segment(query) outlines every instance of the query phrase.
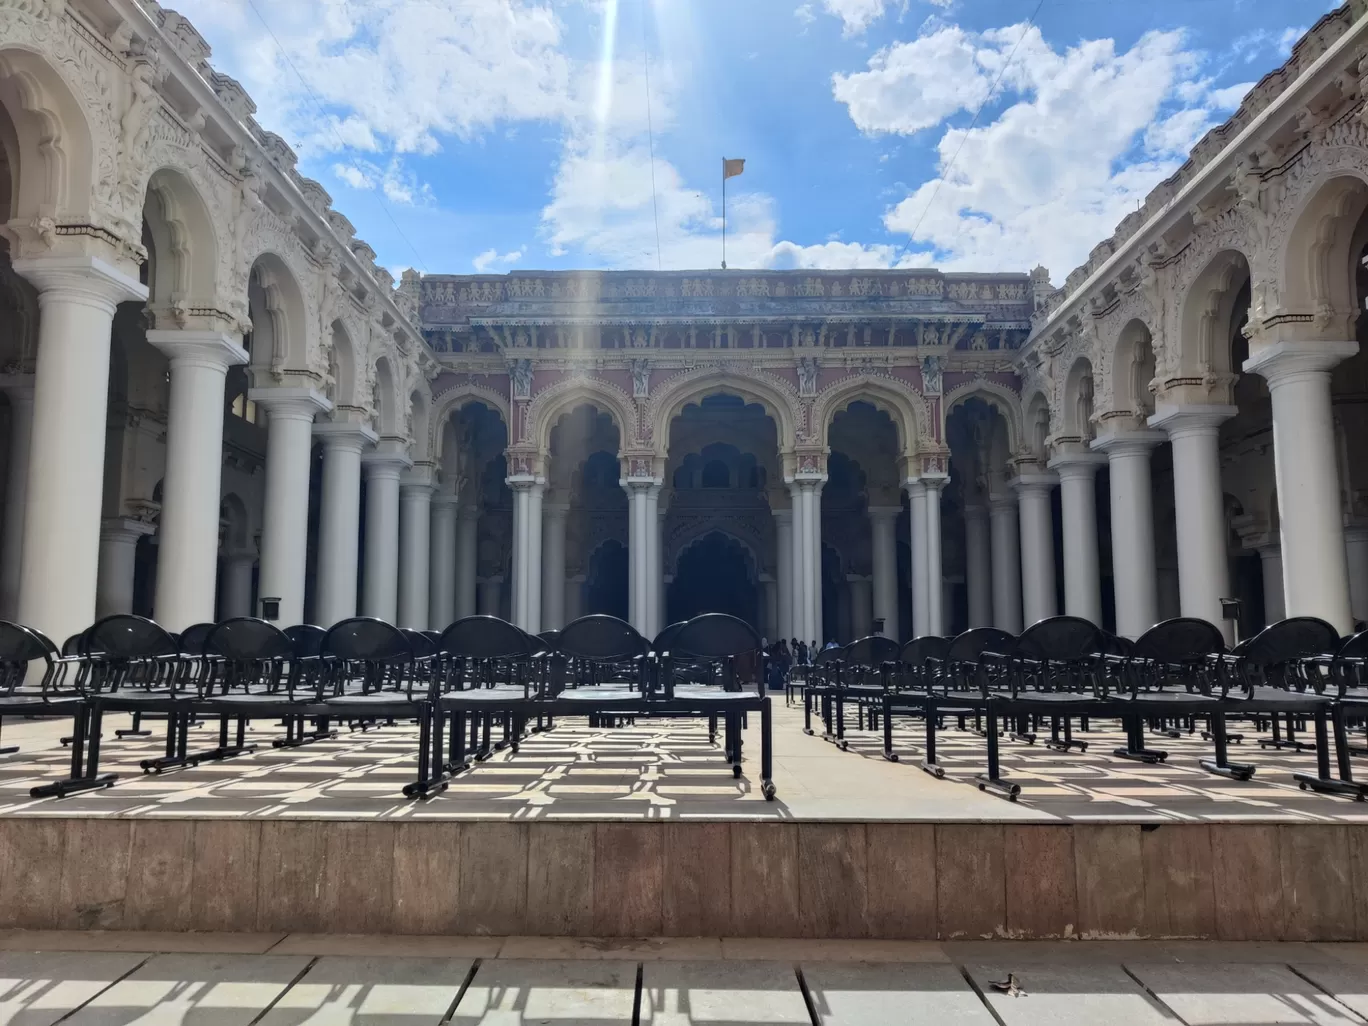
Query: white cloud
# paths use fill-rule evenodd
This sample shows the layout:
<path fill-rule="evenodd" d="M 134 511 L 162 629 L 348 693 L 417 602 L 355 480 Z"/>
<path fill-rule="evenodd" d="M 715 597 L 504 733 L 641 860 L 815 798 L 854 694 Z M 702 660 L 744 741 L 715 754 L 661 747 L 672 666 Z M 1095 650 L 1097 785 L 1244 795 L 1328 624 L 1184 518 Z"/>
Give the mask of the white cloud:
<path fill-rule="evenodd" d="M 882 17 L 889 0 L 821 0 L 827 13 L 840 18 L 843 23 L 843 34 L 848 36 L 861 34 L 870 24 Z"/>
<path fill-rule="evenodd" d="M 1206 97 L 1207 103 L 1211 109 L 1222 111 L 1232 111 L 1237 108 L 1256 83 L 1250 82 L 1245 82 L 1220 89 L 1211 90 Z"/>
<path fill-rule="evenodd" d="M 1304 36 L 1308 30 L 1304 25 L 1300 27 L 1289 27 L 1280 34 L 1277 40 L 1276 47 L 1279 53 L 1284 57 L 1289 56 L 1296 42 Z"/>
<path fill-rule="evenodd" d="M 811 3 L 805 3 L 794 9 L 794 17 L 805 27 L 815 21 L 816 17 L 813 11 Z"/>
<path fill-rule="evenodd" d="M 973 36 L 948 27 L 936 30 L 939 43 L 922 51 L 943 53 L 944 65 L 905 70 L 903 78 L 934 79 L 956 72 L 970 81 L 958 87 L 972 93 L 974 80 L 1001 76 L 1006 105 L 990 122 L 972 128 L 946 127 L 938 143 L 939 171 L 886 213 L 884 223 L 890 231 L 907 234 L 919 250 L 933 252 L 938 265 L 951 269 L 1023 269 L 1041 262 L 1058 270 L 1072 269 L 1162 179 L 1182 162 L 1190 145 L 1213 125 L 1212 109 L 1229 103 L 1228 90 L 1213 91 L 1198 78 L 1199 56 L 1187 50 L 1182 32 L 1151 32 L 1123 53 L 1109 40 L 1087 41 L 1056 52 L 1033 27 L 1023 38 L 1019 25 Z M 856 124 L 866 131 L 906 132 L 925 122 L 935 108 L 948 111 L 943 118 L 970 107 L 956 98 L 931 101 L 909 115 L 902 82 L 894 82 L 882 96 L 865 90 L 859 104 L 847 101 Z M 889 62 L 875 57 L 870 69 L 885 72 Z M 1020 37 L 1015 58 L 1004 72 L 1003 63 Z M 1179 93 L 1190 95 L 1194 102 L 1183 104 Z"/>
<path fill-rule="evenodd" d="M 417 181 L 415 176 L 404 168 L 397 156 L 384 168 L 368 161 L 357 159 L 345 164 L 337 163 L 332 166 L 332 173 L 342 182 L 353 189 L 369 191 L 379 188 L 388 200 L 404 205 L 429 204 L 434 200 L 430 187 Z"/>
<path fill-rule="evenodd" d="M 508 267 L 518 262 L 524 256 L 524 249 L 522 248 L 500 255 L 496 249 L 490 248 L 476 256 L 472 262 L 475 272 L 481 274 L 489 273 L 490 268 L 497 266 Z"/>

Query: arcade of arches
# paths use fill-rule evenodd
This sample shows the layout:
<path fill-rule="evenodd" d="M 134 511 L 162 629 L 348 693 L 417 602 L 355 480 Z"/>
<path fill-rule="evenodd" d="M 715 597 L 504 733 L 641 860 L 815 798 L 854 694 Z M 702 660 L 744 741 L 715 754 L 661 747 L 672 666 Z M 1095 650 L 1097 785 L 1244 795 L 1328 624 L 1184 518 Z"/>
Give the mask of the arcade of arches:
<path fill-rule="evenodd" d="M 104 612 L 141 611 L 174 628 L 251 611 L 285 622 L 332 622 L 362 612 L 421 628 L 488 611 L 538 632 L 598 610 L 627 617 L 646 634 L 706 608 L 730 611 L 769 636 L 845 640 L 878 630 L 900 639 L 991 623 L 1012 630 L 1059 611 L 1087 617 L 1128 637 L 1173 614 L 1203 616 L 1242 636 L 1283 615 L 1320 615 L 1346 633 L 1368 612 L 1368 126 L 1368 23 L 1358 2 L 1325 15 L 1220 128 L 1057 288 L 1047 272 L 974 274 L 915 269 L 855 271 L 535 272 L 391 277 L 280 137 L 262 127 L 242 86 L 212 69 L 210 48 L 185 18 L 146 0 L 0 1 L 0 478 L 5 484 L 0 546 L 0 611 L 61 640 Z"/>

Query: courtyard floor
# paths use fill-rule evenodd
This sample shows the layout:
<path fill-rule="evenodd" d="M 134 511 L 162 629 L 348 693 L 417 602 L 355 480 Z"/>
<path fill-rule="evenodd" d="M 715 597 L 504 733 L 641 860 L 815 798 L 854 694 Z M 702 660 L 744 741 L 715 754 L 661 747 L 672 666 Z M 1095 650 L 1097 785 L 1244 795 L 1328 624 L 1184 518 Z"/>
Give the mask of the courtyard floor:
<path fill-rule="evenodd" d="M 574 1026 L 809 1024 L 816 1026 L 1035 1026 L 1073 1024 L 1222 1026 L 1278 1024 L 1359 1024 L 1368 1022 L 1368 945 L 1196 943 L 946 943 L 689 939 L 613 941 L 525 938 L 404 938 L 263 934 L 28 933 L 0 931 L 0 1022 L 18 1026 L 130 1026 L 134 1023 L 196 1026 L 440 1026 L 525 1026 L 532 1023 Z M 998 989 L 1011 975 L 1016 994 Z"/>
<path fill-rule="evenodd" d="M 1193 821 L 1368 822 L 1368 804 L 1301 791 L 1291 774 L 1314 770 L 1314 754 L 1260 749 L 1253 734 L 1231 749 L 1231 758 L 1259 766 L 1252 781 L 1240 782 L 1209 775 L 1197 763 L 1211 748 L 1199 735 L 1149 740 L 1171 753 L 1166 764 L 1147 766 L 1115 758 L 1110 751 L 1124 742 L 1119 731 L 1107 728 L 1076 735 L 1089 741 L 1089 751 L 1066 754 L 1003 739 L 1003 773 L 1023 786 L 1019 803 L 978 791 L 972 781 L 984 766 L 984 741 L 952 728 L 941 734 L 940 757 L 949 777 L 939 781 L 920 771 L 921 725 L 907 720 L 896 732 L 897 764 L 884 760 L 880 735 L 850 731 L 848 752 L 802 732 L 802 712 L 775 698 L 774 733 L 776 802 L 764 802 L 754 778 L 760 752 L 755 724 L 746 733 L 746 773 L 736 781 L 699 721 L 658 720 L 610 730 L 590 730 L 581 719 L 561 721 L 554 730 L 529 737 L 516 753 L 503 750 L 452 781 L 449 791 L 423 803 L 404 801 L 399 788 L 412 777 L 417 728 L 398 726 L 351 733 L 296 749 L 272 749 L 269 741 L 282 733 L 273 723 L 257 722 L 248 737 L 261 746 L 252 755 L 146 776 L 137 763 L 161 754 L 163 724 L 152 723 L 153 737 L 116 739 L 112 735 L 128 718 L 106 719 L 101 770 L 120 774 L 115 788 L 56 800 L 30 800 L 31 786 L 64 773 L 69 756 L 58 740 L 71 729 L 69 722 L 6 720 L 2 739 L 21 751 L 0 758 L 0 815 L 304 818 L 792 819 L 800 820 L 1168 822 Z M 214 747 L 217 727 L 207 724 L 191 732 L 191 750 Z"/>

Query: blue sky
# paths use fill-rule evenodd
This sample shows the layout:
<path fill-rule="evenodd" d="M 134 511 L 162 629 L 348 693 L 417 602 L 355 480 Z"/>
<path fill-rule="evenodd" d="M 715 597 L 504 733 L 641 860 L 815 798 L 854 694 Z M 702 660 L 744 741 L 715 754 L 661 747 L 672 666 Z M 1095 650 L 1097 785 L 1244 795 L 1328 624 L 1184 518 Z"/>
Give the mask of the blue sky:
<path fill-rule="evenodd" d="M 258 120 L 296 146 L 302 172 L 320 180 L 387 267 L 450 273 L 540 268 L 699 268 L 721 263 L 721 157 L 744 157 L 746 173 L 728 183 L 728 264 L 734 267 L 837 267 L 938 266 L 948 270 L 1025 270 L 1044 262 L 1057 282 L 1160 180 L 1178 166 L 1200 133 L 1228 117 L 1248 87 L 1284 60 L 1297 37 L 1333 5 L 1320 0 L 1043 0 L 1018 0 L 181 0 L 177 4 L 215 48 L 214 65 L 242 80 L 260 107 Z"/>

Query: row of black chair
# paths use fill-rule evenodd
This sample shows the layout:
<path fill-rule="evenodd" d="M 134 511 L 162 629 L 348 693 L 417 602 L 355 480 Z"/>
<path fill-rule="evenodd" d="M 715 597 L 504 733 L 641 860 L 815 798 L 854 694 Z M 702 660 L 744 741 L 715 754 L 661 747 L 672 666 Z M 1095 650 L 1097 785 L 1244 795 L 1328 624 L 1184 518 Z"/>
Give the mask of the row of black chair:
<path fill-rule="evenodd" d="M 725 725 L 725 754 L 740 777 L 743 721 L 749 710 L 761 715 L 761 791 L 773 798 L 770 705 L 764 690 L 760 639 L 748 625 L 728 615 L 707 614 L 669 628 L 651 644 L 624 621 L 601 615 L 584 617 L 535 639 L 500 618 L 466 617 L 440 632 L 406 630 L 372 618 L 352 618 L 327 629 L 304 625 L 281 630 L 265 621 L 247 617 L 194 626 L 175 636 L 144 617 L 121 615 L 105 618 L 66 644 L 63 652 L 32 628 L 0 621 L 0 716 L 72 715 L 70 775 L 32 789 L 34 798 L 111 786 L 116 777 L 99 772 L 101 721 L 107 711 L 167 717 L 166 754 L 142 762 L 145 773 L 247 754 L 257 748 L 244 739 L 249 720 L 283 720 L 286 735 L 271 742 L 276 747 L 295 747 L 335 735 L 334 722 L 360 729 L 401 719 L 417 720 L 419 731 L 416 779 L 403 789 L 408 797 L 423 797 L 445 789 L 451 777 L 488 755 L 567 714 L 616 719 L 643 716 L 700 716 Z M 219 719 L 218 746 L 206 751 L 189 751 L 190 724 L 211 716 Z M 495 723 L 503 727 L 503 740 L 490 742 Z"/>
<path fill-rule="evenodd" d="M 992 628 L 976 628 L 954 638 L 922 637 L 901 647 L 882 637 L 870 637 L 822 654 L 803 693 L 808 733 L 815 701 L 825 722 L 823 736 L 845 747 L 845 705 L 858 707 L 861 725 L 882 722 L 885 757 L 894 760 L 892 722 L 895 715 L 921 716 L 926 730 L 923 768 L 937 777 L 945 776 L 936 751 L 938 731 L 945 716 L 974 717 L 974 731 L 987 740 L 987 772 L 977 778 L 978 785 L 1016 799 L 1021 787 L 1000 776 L 1000 736 L 1035 744 L 1034 724 L 1049 722 L 1047 746 L 1061 751 L 1086 750 L 1088 742 L 1073 735 L 1072 724 L 1100 717 L 1120 720 L 1128 743 L 1114 755 L 1147 763 L 1163 762 L 1168 753 L 1145 745 L 1146 725 L 1175 737 L 1169 724 L 1206 722 L 1202 736 L 1213 743 L 1213 755 L 1199 764 L 1209 772 L 1245 781 L 1255 773 L 1253 764 L 1230 762 L 1228 720 L 1241 717 L 1273 728 L 1261 744 L 1315 749 L 1317 773 L 1293 775 L 1303 788 L 1364 798 L 1368 786 L 1353 781 L 1348 724 L 1368 716 L 1368 632 L 1343 639 L 1327 622 L 1306 616 L 1283 620 L 1228 651 L 1219 628 L 1201 619 L 1177 618 L 1158 624 L 1134 642 L 1105 632 L 1084 619 L 1062 616 L 1041 621 L 1017 636 Z M 1296 724 L 1310 720 L 1314 726 L 1314 744 L 1296 741 Z M 1333 727 L 1337 776 L 1331 776 L 1329 733 Z"/>

